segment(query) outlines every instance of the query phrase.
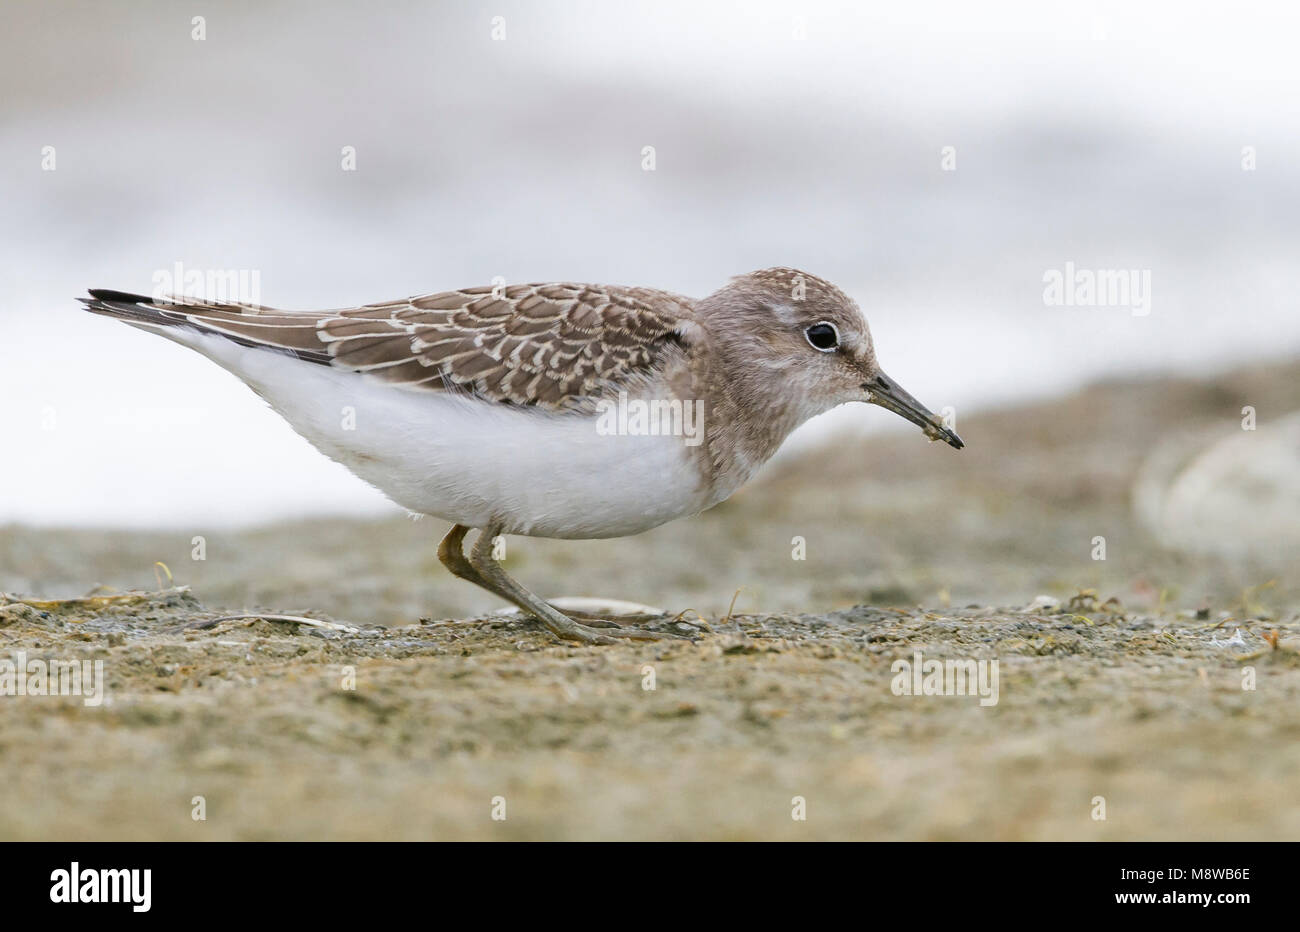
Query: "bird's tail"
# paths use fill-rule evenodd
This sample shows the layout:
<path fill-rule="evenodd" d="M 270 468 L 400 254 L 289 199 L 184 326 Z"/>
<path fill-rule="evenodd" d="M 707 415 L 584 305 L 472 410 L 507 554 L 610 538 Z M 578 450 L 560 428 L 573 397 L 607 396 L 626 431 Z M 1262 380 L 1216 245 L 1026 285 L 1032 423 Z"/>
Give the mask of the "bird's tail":
<path fill-rule="evenodd" d="M 105 289 L 89 289 L 90 298 L 77 298 L 91 312 L 154 328 L 183 325 L 188 322 L 182 317 L 168 316 L 164 311 L 165 305 L 155 304 L 153 298 L 142 295 Z"/>
<path fill-rule="evenodd" d="M 190 297 L 154 297 L 106 289 L 90 289 L 88 298 L 78 298 L 90 312 L 118 319 L 135 326 L 162 334 L 183 343 L 189 343 L 188 333 L 211 334 L 243 346 L 289 353 L 306 361 L 329 364 L 331 360 L 326 348 L 315 333 L 322 315 L 290 313 L 253 304 L 233 303 L 216 303 Z"/>

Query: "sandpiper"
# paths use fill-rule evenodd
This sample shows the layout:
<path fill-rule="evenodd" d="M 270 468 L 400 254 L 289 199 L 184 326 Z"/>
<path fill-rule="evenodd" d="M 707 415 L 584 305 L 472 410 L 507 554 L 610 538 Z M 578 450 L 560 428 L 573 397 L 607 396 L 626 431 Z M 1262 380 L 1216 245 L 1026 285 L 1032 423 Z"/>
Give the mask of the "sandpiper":
<path fill-rule="evenodd" d="M 244 381 L 307 440 L 410 511 L 453 522 L 437 553 L 446 568 L 539 618 L 557 637 L 589 643 L 667 635 L 606 620 L 571 618 L 509 577 L 494 557 L 492 541 L 502 534 L 593 540 L 635 534 L 712 507 L 736 492 L 803 421 L 845 402 L 877 403 L 920 426 L 928 437 L 962 448 L 961 438 L 880 369 L 865 317 L 853 300 L 827 281 L 794 269 L 774 268 L 743 275 L 701 300 L 646 288 L 553 283 L 469 288 L 338 310 L 293 313 L 256 305 L 94 290 L 82 302 L 93 312 L 118 318 L 197 350 Z M 468 554 L 462 545 L 471 528 L 480 534 Z"/>

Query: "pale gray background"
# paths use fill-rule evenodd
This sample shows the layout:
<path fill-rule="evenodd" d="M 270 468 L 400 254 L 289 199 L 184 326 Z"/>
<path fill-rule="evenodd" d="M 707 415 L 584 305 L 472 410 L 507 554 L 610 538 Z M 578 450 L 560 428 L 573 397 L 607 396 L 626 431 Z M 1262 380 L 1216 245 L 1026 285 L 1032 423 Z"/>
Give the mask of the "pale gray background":
<path fill-rule="evenodd" d="M 1300 350 L 1294 279 L 1300 248 L 1300 69 L 1294 49 L 1300 17 L 1294 4 L 788 3 L 418 3 L 6 2 L 0 9 L 0 286 L 0 401 L 5 441 L 0 460 L 0 522 L 155 525 L 245 523 L 314 512 L 372 512 L 394 507 L 302 442 L 248 390 L 204 359 L 158 338 L 78 312 L 73 298 L 90 285 L 148 292 L 154 270 L 172 266 L 260 269 L 263 301 L 291 308 L 344 305 L 491 281 L 557 279 L 646 284 L 701 296 L 740 272 L 776 264 L 797 265 L 838 282 L 865 307 L 887 369 L 929 405 L 967 411 L 1070 388 L 1104 374 L 1132 371 L 1201 373 Z M 1044 307 L 1042 274 L 1065 264 L 1152 270 L 1153 313 Z M 854 406 L 806 428 L 795 450 L 838 430 L 907 429 L 879 410 Z M 357 147 L 358 172 L 339 170 L 342 146 Z M 956 146 L 958 171 L 940 172 L 940 149 Z M 657 172 L 641 171 L 642 146 L 657 147 Z M 191 40 L 191 16 L 207 17 L 207 41 Z M 1242 147 L 1257 147 L 1258 171 L 1241 171 Z M 40 171 L 44 145 L 57 147 L 57 171 Z M 490 40 L 494 15 L 506 17 L 507 41 Z"/>

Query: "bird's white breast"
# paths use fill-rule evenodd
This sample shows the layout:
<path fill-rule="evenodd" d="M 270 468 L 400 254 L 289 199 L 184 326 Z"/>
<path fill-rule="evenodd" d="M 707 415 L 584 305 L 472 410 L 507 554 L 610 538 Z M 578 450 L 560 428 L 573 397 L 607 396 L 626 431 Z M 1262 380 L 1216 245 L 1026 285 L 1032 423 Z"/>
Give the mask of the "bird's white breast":
<path fill-rule="evenodd" d="M 599 429 L 597 416 L 554 413 L 487 402 L 447 392 L 402 389 L 344 370 L 334 369 L 187 331 L 183 341 L 242 378 L 306 439 L 409 510 L 480 528 L 499 519 L 506 533 L 562 538 L 603 538 L 636 534 L 715 503 L 696 463 L 698 449 L 688 446 L 682 436 L 610 434 Z"/>

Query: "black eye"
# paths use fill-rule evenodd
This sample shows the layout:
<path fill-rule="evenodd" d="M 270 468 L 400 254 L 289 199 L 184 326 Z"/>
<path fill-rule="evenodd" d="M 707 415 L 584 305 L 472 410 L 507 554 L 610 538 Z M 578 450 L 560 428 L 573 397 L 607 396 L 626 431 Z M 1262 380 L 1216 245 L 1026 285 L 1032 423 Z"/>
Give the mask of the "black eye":
<path fill-rule="evenodd" d="M 833 324 L 826 322 L 820 322 L 805 329 L 805 335 L 811 346 L 822 352 L 833 352 L 839 345 L 839 336 L 837 328 Z"/>

